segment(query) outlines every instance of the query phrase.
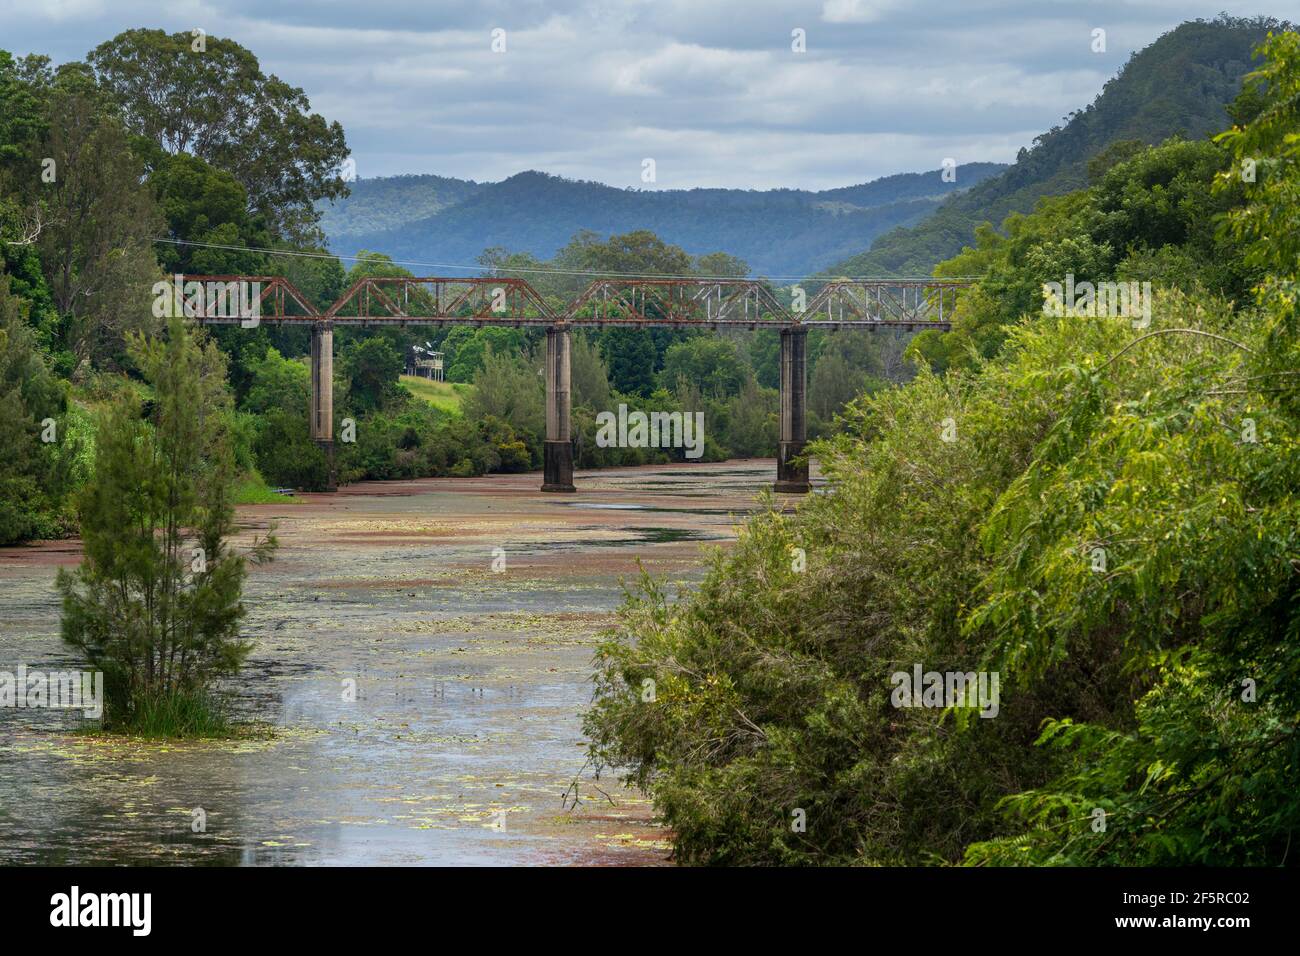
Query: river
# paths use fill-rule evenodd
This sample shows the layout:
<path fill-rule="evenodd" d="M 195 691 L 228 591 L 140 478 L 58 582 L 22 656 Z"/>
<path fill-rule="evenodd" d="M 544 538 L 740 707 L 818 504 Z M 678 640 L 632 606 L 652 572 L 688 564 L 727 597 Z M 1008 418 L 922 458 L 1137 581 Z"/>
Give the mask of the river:
<path fill-rule="evenodd" d="M 0 708 L 0 864 L 663 864 L 671 848 L 644 795 L 583 772 L 586 756 L 580 716 L 591 700 L 591 656 L 598 631 L 612 623 L 624 581 L 636 578 L 638 563 L 680 586 L 700 579 L 700 547 L 734 540 L 736 521 L 755 507 L 754 496 L 774 478 L 771 460 L 578 472 L 576 495 L 543 495 L 538 474 L 356 484 L 339 492 L 238 509 L 245 538 L 274 524 L 281 544 L 274 563 L 249 572 L 244 633 L 255 645 L 242 673 L 226 686 L 232 710 L 255 730 L 236 740 L 160 742 L 89 733 L 77 712 Z M 77 663 L 60 641 L 55 573 L 80 559 L 74 540 L 0 550 L 0 670 L 72 668 Z M 574 810 L 562 798 L 576 779 L 580 798 Z"/>

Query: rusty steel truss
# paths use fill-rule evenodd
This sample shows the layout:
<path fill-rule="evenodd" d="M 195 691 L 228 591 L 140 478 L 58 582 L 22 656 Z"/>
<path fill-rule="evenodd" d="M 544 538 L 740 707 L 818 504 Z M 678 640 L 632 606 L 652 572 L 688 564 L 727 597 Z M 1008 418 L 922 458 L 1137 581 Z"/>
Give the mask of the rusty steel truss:
<path fill-rule="evenodd" d="M 947 329 L 959 289 L 972 284 L 968 279 L 838 280 L 826 283 L 802 308 L 786 308 L 766 281 L 747 279 L 697 279 L 634 277 L 597 279 L 572 303 L 558 306 L 548 302 L 524 280 L 513 278 L 373 277 L 358 278 L 328 309 L 319 310 L 283 276 L 178 276 L 182 286 L 247 283 L 252 290 L 245 301 L 256 301 L 257 319 L 268 323 L 391 326 L 447 324 L 566 327 L 761 328 L 765 327 Z M 222 308 L 211 293 L 194 297 L 185 314 L 202 324 L 247 324 L 248 317 Z"/>
<path fill-rule="evenodd" d="M 925 280 L 861 281 L 838 280 L 826 284 L 807 305 L 803 320 L 804 325 L 839 325 L 865 322 L 918 327 L 929 327 L 937 324 L 947 327 L 956 301 L 957 290 L 970 284 L 972 280 Z"/>

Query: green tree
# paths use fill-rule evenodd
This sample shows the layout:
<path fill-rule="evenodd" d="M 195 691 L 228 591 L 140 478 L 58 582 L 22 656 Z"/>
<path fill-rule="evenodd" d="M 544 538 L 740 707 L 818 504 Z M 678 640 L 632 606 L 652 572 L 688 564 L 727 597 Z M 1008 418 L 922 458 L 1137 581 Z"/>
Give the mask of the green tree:
<path fill-rule="evenodd" d="M 584 332 L 580 330 L 571 335 L 571 364 L 572 406 L 585 405 L 597 410 L 603 410 L 608 407 L 610 394 L 608 371 L 598 350 Z"/>
<path fill-rule="evenodd" d="M 196 37 L 186 31 L 169 35 L 162 30 L 132 29 L 96 47 L 87 57 L 99 81 L 118 103 L 129 128 L 171 153 L 189 153 L 235 175 L 247 191 L 252 212 L 262 215 L 277 237 L 298 240 L 310 238 L 316 231 L 316 202 L 347 195 L 347 186 L 338 171 L 348 153 L 343 128 L 312 112 L 304 92 L 262 72 L 254 54 L 232 40 L 213 36 L 202 37 L 202 49 L 196 49 Z"/>
<path fill-rule="evenodd" d="M 404 357 L 386 341 L 380 338 L 371 338 L 349 345 L 343 352 L 340 363 L 343 375 L 347 378 L 349 399 L 360 411 L 370 411 L 381 408 L 403 394 L 398 387 L 398 380 L 404 367 Z"/>
<path fill-rule="evenodd" d="M 85 557 L 77 571 L 60 570 L 58 585 L 63 601 L 63 636 L 105 679 L 105 725 L 127 729 L 163 717 L 165 727 L 181 733 L 204 729 L 205 724 L 173 721 L 208 713 L 200 704 L 216 678 L 236 673 L 250 646 L 238 636 L 244 608 L 240 600 L 247 560 L 267 561 L 276 547 L 273 536 L 256 541 L 247 555 L 236 554 L 227 541 L 236 530 L 232 500 L 234 475 L 224 357 L 212 343 L 201 344 L 179 319 L 172 319 L 165 342 L 132 335 L 131 352 L 154 391 L 150 417 L 141 419 L 138 401 L 126 396 L 106 410 L 98 428 L 94 477 L 80 493 L 79 510 Z"/>
<path fill-rule="evenodd" d="M 307 366 L 304 362 L 285 359 L 275 348 L 267 347 L 260 359 L 250 362 L 252 381 L 242 405 L 245 410 L 259 415 L 277 409 L 305 412 L 308 405 L 310 392 L 310 374 Z"/>
<path fill-rule="evenodd" d="M 6 451 L 0 459 L 0 544 L 6 545 L 37 537 L 53 537 L 65 530 L 61 507 L 68 483 L 68 462 L 76 453 L 66 416 L 66 400 L 59 383 L 50 372 L 36 344 L 35 335 L 22 318 L 22 301 L 10 294 L 8 277 L 0 272 L 0 447 Z M 53 443 L 40 440 L 49 422 L 53 422 Z"/>
<path fill-rule="evenodd" d="M 249 212 L 246 191 L 233 174 L 216 168 L 199 158 L 186 154 L 164 155 L 153 169 L 148 179 L 167 224 L 168 237 L 178 241 L 174 244 L 159 244 L 158 261 L 166 273 L 206 274 L 211 275 L 264 274 L 268 271 L 266 254 L 233 247 L 267 248 L 272 240 L 264 224 Z M 205 244 L 189 246 L 187 242 Z"/>
<path fill-rule="evenodd" d="M 128 332 L 154 329 L 152 285 L 160 278 L 153 242 L 163 229 L 154 202 L 141 180 L 143 168 L 130 149 L 125 131 L 96 92 L 86 88 L 87 81 L 72 70 L 47 96 L 47 135 L 40 148 L 53 162 L 54 181 L 43 186 L 40 195 L 46 224 L 35 243 L 54 304 L 64 324 L 63 337 L 76 359 L 103 365 L 120 358 Z"/>
<path fill-rule="evenodd" d="M 646 275 L 689 276 L 694 270 L 692 257 L 681 248 L 664 241 L 649 230 L 637 230 L 612 237 L 605 243 L 583 243 L 579 257 L 587 270 L 613 275 Z"/>
<path fill-rule="evenodd" d="M 1248 77 L 1234 128 L 1219 136 L 1233 158 L 1216 183 L 1220 197 L 1246 194 L 1246 202 L 1230 208 L 1220 237 L 1243 243 L 1245 264 L 1260 277 L 1254 290 L 1262 315 L 1214 330 L 1238 341 L 1214 377 L 1199 374 L 1206 348 L 1190 337 L 1167 388 L 1105 414 L 1107 379 L 1122 373 L 1102 367 L 1059 426 L 1056 452 L 1074 451 L 1060 467 L 1044 468 L 1010 491 L 988 528 L 990 544 L 1015 537 L 1015 561 L 1001 561 L 990 577 L 991 597 L 971 621 L 995 631 L 999 658 L 1036 672 L 1091 628 L 1119 636 L 1123 663 L 1148 678 L 1129 723 L 1115 724 L 1063 715 L 1047 723 L 1037 743 L 1063 761 L 1066 769 L 1047 785 L 1012 795 L 1005 802 L 1015 832 L 968 849 L 971 863 L 1286 865 L 1300 814 L 1296 788 L 1300 672 L 1295 493 L 1300 481 L 1300 391 L 1294 377 L 1300 355 L 1296 301 L 1300 151 L 1295 133 L 1300 115 L 1300 35 L 1289 32 L 1270 37 L 1260 48 L 1266 64 Z M 1102 528 L 1115 551 L 1116 574 L 1073 580 L 1060 556 L 1066 540 L 1095 537 Z M 1031 642 L 1013 647 L 1029 631 L 1024 613 L 1002 615 L 1027 590 L 1037 606 Z M 1104 838 L 1088 830 L 1098 808 L 1107 818 Z M 1145 409 L 1158 427 L 1136 420 Z M 1166 332 L 1182 338 L 1184 321 Z M 1113 489 L 1100 498 L 1091 489 Z"/>
<path fill-rule="evenodd" d="M 585 721 L 594 760 L 651 789 L 684 863 L 965 863 L 979 865 L 1286 865 L 1300 817 L 1300 585 L 1298 548 L 1300 467 L 1300 313 L 1298 309 L 1300 36 L 1288 32 L 1265 43 L 1257 109 L 1222 139 L 1233 159 L 1220 174 L 1225 250 L 1237 249 L 1257 278 L 1255 302 L 1158 288 L 1148 329 L 1125 317 L 1045 314 L 1034 298 L 1046 270 L 1088 265 L 1082 277 L 1104 279 L 1136 250 L 1196 255 L 1219 212 L 1202 190 L 1209 163 L 1184 184 L 1164 160 L 1185 148 L 1173 143 L 1114 165 L 1093 188 L 1046 202 L 1002 237 L 962 255 L 987 260 L 986 280 L 961 301 L 967 341 L 942 376 L 923 367 L 913 381 L 850 402 L 847 432 L 812 447 L 835 493 L 810 497 L 793 515 L 773 508 L 751 519 L 733 549 L 715 554 L 698 589 L 674 600 L 662 582 L 644 580 L 599 649 L 596 704 Z M 918 708 L 890 693 L 915 665 L 927 672 L 998 675 L 997 720 L 942 700 Z M 1150 197 L 1099 215 L 1098 195 L 1147 172 L 1157 178 Z M 1097 230 L 1120 225 L 1132 240 L 1110 250 Z M 790 828 L 792 807 L 805 811 L 806 831 Z M 1241 182 L 1246 160 L 1255 160 L 1257 178 Z M 1171 191 L 1190 201 L 1164 204 Z"/>
<path fill-rule="evenodd" d="M 742 278 L 748 275 L 750 271 L 749 265 L 742 259 L 724 252 L 715 252 L 699 256 L 695 261 L 695 271 L 702 276 Z"/>
<path fill-rule="evenodd" d="M 665 354 L 660 379 L 662 386 L 673 389 L 681 379 L 693 383 L 711 395 L 724 397 L 736 394 L 753 374 L 741 358 L 734 342 L 714 335 L 697 335 L 669 346 Z"/>
<path fill-rule="evenodd" d="M 753 378 L 748 378 L 735 395 L 726 402 L 722 415 L 706 413 L 706 430 L 711 420 L 724 426 L 707 434 L 709 442 L 728 456 L 747 458 L 763 455 L 775 455 L 778 435 L 779 394 L 774 390 L 761 388 Z M 683 410 L 689 412 L 698 410 L 682 395 Z"/>
<path fill-rule="evenodd" d="M 40 140 L 45 128 L 45 116 L 41 106 L 42 87 L 49 83 L 48 60 L 38 57 L 28 57 L 17 61 L 8 51 L 0 50 L 0 168 L 24 165 L 34 159 L 29 150 Z"/>
<path fill-rule="evenodd" d="M 868 386 L 868 376 L 861 368 L 855 369 L 839 351 L 833 351 L 819 358 L 811 375 L 808 390 L 808 410 L 826 423 L 832 420 L 849 402 L 860 394 Z"/>
<path fill-rule="evenodd" d="M 534 363 L 515 353 L 498 353 L 489 346 L 484 354 L 482 366 L 473 377 L 474 391 L 465 404 L 465 415 L 472 420 L 496 419 L 508 424 L 515 434 L 524 439 L 539 462 L 542 443 L 545 437 L 545 384 Z"/>
<path fill-rule="evenodd" d="M 767 388 L 775 388 L 779 387 L 780 371 L 779 363 L 780 351 L 780 340 L 779 333 L 773 330 L 765 329 L 752 333 L 748 345 L 748 360 L 760 385 Z"/>
<path fill-rule="evenodd" d="M 346 273 L 340 260 L 325 248 L 308 246 L 293 250 L 306 255 L 290 255 L 272 256 L 269 268 L 276 274 L 283 275 L 322 311 L 339 298 L 345 288 Z"/>
<path fill-rule="evenodd" d="M 279 407 L 273 408 L 259 415 L 254 446 L 258 472 L 272 485 L 314 491 L 324 490 L 328 479 L 328 462 L 324 451 L 310 439 L 308 413 L 305 404 L 298 409 Z M 362 430 L 363 437 L 369 430 Z"/>
<path fill-rule="evenodd" d="M 46 117 L 43 100 L 51 78 L 46 58 L 31 56 L 17 61 L 8 51 L 0 50 L 0 262 L 21 284 L 25 277 L 23 259 L 36 259 L 31 250 L 33 241 L 41 230 L 42 211 L 35 201 L 41 168 L 37 148 L 45 133 Z M 27 264 L 32 274 L 39 274 L 39 268 L 33 269 Z M 17 291 L 21 295 L 28 290 L 19 287 Z"/>
<path fill-rule="evenodd" d="M 524 349 L 524 337 L 520 330 L 495 326 L 456 326 L 449 332 L 442 343 L 446 354 L 447 380 L 454 382 L 471 382 L 484 364 L 487 352 L 491 350 L 500 355 L 520 355 Z"/>
<path fill-rule="evenodd" d="M 629 395 L 648 396 L 655 386 L 656 351 L 654 341 L 648 329 L 610 328 L 604 331 L 600 341 L 602 353 L 609 370 L 610 383 L 619 392 Z"/>

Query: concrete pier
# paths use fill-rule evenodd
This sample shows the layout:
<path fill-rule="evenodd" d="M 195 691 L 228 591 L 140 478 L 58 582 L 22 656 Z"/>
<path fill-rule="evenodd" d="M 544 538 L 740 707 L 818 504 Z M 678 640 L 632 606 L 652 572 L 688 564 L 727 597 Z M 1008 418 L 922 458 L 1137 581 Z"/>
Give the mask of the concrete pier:
<path fill-rule="evenodd" d="M 332 324 L 326 320 L 313 323 L 311 345 L 311 372 L 310 379 L 311 391 L 309 415 L 310 421 L 310 437 L 326 453 L 328 464 L 327 491 L 337 491 L 334 450 L 332 393 L 333 371 L 333 337 Z"/>
<path fill-rule="evenodd" d="M 802 494 L 810 491 L 809 470 L 806 463 L 796 466 L 790 461 L 803 453 L 806 440 L 806 353 L 807 329 L 794 327 L 780 330 L 780 430 L 778 452 L 777 475 L 774 490 L 781 493 Z"/>
<path fill-rule="evenodd" d="M 573 448 L 571 440 L 571 395 L 570 335 L 567 329 L 547 328 L 547 342 L 545 371 L 546 387 L 546 439 L 544 445 L 544 482 L 540 489 L 545 492 L 576 492 L 573 482 Z"/>

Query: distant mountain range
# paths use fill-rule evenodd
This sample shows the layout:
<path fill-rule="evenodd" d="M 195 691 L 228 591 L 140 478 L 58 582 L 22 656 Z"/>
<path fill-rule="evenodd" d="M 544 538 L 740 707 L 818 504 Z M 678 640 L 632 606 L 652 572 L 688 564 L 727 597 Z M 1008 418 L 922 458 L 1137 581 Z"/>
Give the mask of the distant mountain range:
<path fill-rule="evenodd" d="M 603 236 L 646 228 L 695 255 L 723 251 L 744 259 L 756 275 L 788 277 L 847 275 L 922 275 L 972 241 L 975 227 L 986 220 L 998 226 L 1009 213 L 1030 211 L 1038 199 L 1087 186 L 1089 161 L 1111 145 L 1130 140 L 1153 145 L 1175 135 L 1200 139 L 1229 125 L 1225 107 L 1237 96 L 1243 75 L 1252 69 L 1252 50 L 1279 21 L 1223 17 L 1184 23 L 1134 55 L 1093 101 L 1020 151 L 1015 164 L 973 163 L 957 167 L 955 182 L 945 182 L 938 171 L 892 175 L 859 185 L 823 191 L 708 189 L 677 190 L 623 189 L 528 171 L 496 183 L 478 183 L 426 174 L 355 181 L 350 197 L 323 209 L 322 224 L 333 252 L 349 256 L 364 248 L 402 259 L 441 264 L 472 264 L 486 248 L 498 246 L 548 259 L 582 229 Z"/>
<path fill-rule="evenodd" d="M 694 255 L 723 251 L 744 259 L 756 275 L 805 276 L 868 247 L 874 238 L 895 227 L 920 222 L 948 198 L 1005 169 L 1004 163 L 972 163 L 956 167 L 953 182 L 945 181 L 940 171 L 892 175 L 862 184 L 822 191 L 711 189 L 674 190 L 622 189 L 528 170 L 497 183 L 479 183 L 430 175 L 414 175 L 357 180 L 348 199 L 322 207 L 322 224 L 333 252 L 349 256 L 364 248 L 401 259 L 442 264 L 472 264 L 485 248 L 498 246 L 548 259 L 581 230 L 591 230 L 605 236 L 645 228 Z"/>

